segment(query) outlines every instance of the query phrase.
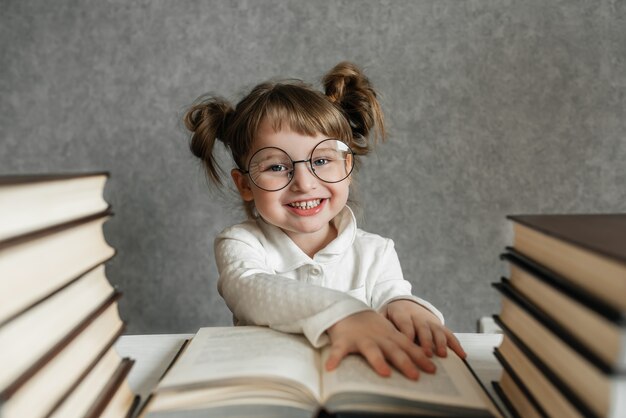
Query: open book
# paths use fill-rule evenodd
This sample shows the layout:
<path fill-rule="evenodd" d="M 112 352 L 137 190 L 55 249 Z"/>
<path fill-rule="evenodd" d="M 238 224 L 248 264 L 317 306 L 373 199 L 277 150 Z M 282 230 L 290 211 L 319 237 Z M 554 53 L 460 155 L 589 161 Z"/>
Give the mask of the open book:
<path fill-rule="evenodd" d="M 164 377 L 154 392 L 143 411 L 142 416 L 159 418 L 170 417 L 215 417 L 232 416 L 315 417 L 323 410 L 336 414 L 410 415 L 484 417 L 499 416 L 494 405 L 465 362 L 450 351 L 446 358 L 434 358 L 437 368 L 436 374 L 421 373 L 419 381 L 410 381 L 394 370 L 390 377 L 379 377 L 360 356 L 354 355 L 344 359 L 336 371 L 328 372 L 323 367 L 328 354 L 328 347 L 317 351 L 303 336 L 283 333 L 262 327 L 200 328 L 179 359 Z"/>

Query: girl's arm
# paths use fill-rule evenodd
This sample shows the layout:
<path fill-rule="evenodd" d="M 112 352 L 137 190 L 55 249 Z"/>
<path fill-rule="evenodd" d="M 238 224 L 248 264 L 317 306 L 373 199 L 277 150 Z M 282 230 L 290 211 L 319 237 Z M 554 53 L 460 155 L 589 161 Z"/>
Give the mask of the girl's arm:
<path fill-rule="evenodd" d="M 328 343 L 328 335 L 324 332 L 336 322 L 356 313 L 371 310 L 368 305 L 342 292 L 276 275 L 266 264 L 263 248 L 253 236 L 245 231 L 231 231 L 220 235 L 215 242 L 215 252 L 217 265 L 220 276 L 218 282 L 218 290 L 229 308 L 240 323 L 267 326 L 285 332 L 304 334 L 314 347 L 319 347 Z"/>
<path fill-rule="evenodd" d="M 428 372 L 434 372 L 434 364 L 427 358 L 422 349 L 395 328 L 391 323 L 365 303 L 342 292 L 275 275 L 267 265 L 262 245 L 240 230 L 234 237 L 232 233 L 222 234 L 216 239 L 215 246 L 217 264 L 220 276 L 217 288 L 236 318 L 243 324 L 265 325 L 284 332 L 303 333 L 314 347 L 318 347 L 327 344 L 330 338 L 331 354 L 325 367 L 329 370 L 335 368 L 345 356 L 351 353 L 361 353 L 376 372 L 384 376 L 390 374 L 389 362 L 409 378 L 416 379 L 418 375 L 416 366 Z"/>

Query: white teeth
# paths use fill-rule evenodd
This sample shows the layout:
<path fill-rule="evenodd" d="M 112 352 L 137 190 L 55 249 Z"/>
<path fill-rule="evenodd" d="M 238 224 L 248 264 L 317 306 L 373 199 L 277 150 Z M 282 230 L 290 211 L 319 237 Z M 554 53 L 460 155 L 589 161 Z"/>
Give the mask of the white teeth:
<path fill-rule="evenodd" d="M 308 209 L 313 208 L 317 206 L 321 203 L 321 199 L 313 199 L 315 200 L 296 202 L 290 203 L 289 206 L 302 209 Z"/>

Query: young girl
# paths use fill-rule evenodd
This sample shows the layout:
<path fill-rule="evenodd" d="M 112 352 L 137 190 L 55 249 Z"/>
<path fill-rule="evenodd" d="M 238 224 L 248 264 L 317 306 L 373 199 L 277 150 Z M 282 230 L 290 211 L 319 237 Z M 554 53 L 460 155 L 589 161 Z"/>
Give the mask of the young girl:
<path fill-rule="evenodd" d="M 223 231 L 215 240 L 215 253 L 219 275 L 218 289 L 233 314 L 236 325 L 261 325 L 285 332 L 303 333 L 315 348 L 331 343 L 331 351 L 325 367 L 332 371 L 348 353 L 360 353 L 379 375 L 389 376 L 391 364 L 409 378 L 417 380 L 420 370 L 431 373 L 435 371 L 432 355 L 446 356 L 446 345 L 463 358 L 465 353 L 451 331 L 443 326 L 443 316 L 431 304 L 411 294 L 411 285 L 404 278 L 392 240 L 358 230 L 353 213 L 347 205 L 353 172 L 360 156 L 367 154 L 376 138 L 385 138 L 383 117 L 375 92 L 364 74 L 352 63 L 340 63 L 323 78 L 325 95 L 300 81 L 267 82 L 257 86 L 233 108 L 226 100 L 216 97 L 208 98 L 190 108 L 185 116 L 185 124 L 192 133 L 190 150 L 203 161 L 208 177 L 220 185 L 220 170 L 212 153 L 217 139 L 230 150 L 236 166 L 230 173 L 244 203 L 248 220 Z"/>

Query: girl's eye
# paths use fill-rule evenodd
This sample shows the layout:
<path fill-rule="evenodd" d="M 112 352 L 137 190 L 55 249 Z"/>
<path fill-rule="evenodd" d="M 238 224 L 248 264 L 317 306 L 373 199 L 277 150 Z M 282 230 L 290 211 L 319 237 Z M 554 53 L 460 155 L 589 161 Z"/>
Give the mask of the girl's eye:
<path fill-rule="evenodd" d="M 268 171 L 275 172 L 287 171 L 287 167 L 283 165 L 280 165 L 276 164 L 268 167 Z"/>
<path fill-rule="evenodd" d="M 330 160 L 326 158 L 318 158 L 313 161 L 313 165 L 316 167 L 322 166 L 326 165 L 330 163 Z"/>

